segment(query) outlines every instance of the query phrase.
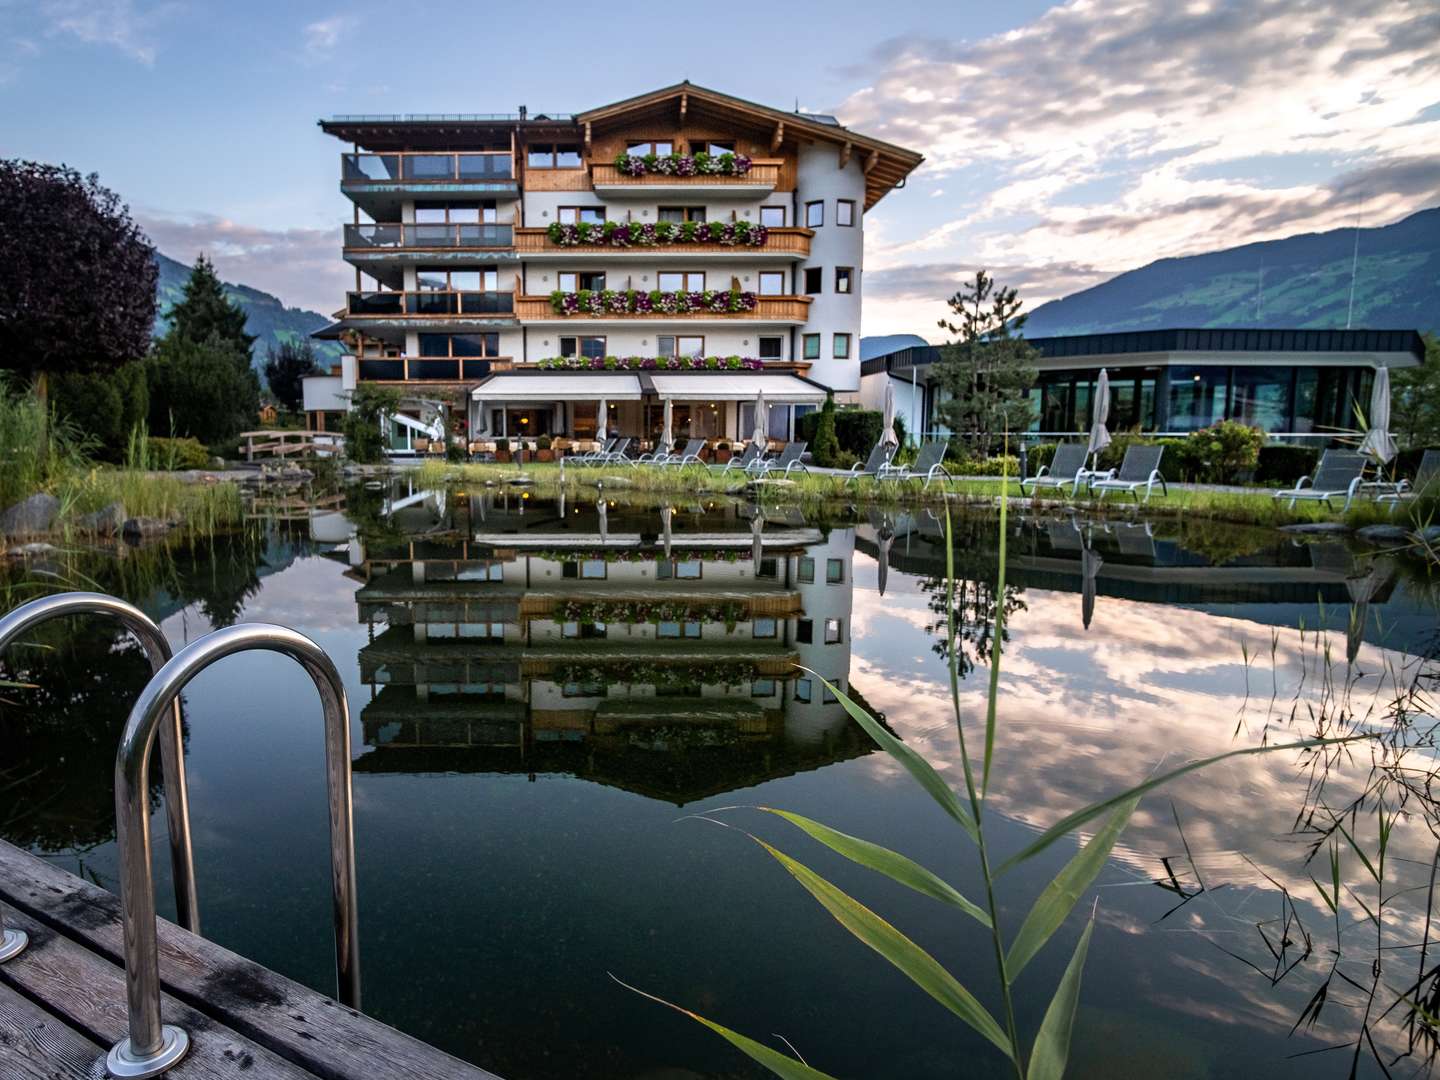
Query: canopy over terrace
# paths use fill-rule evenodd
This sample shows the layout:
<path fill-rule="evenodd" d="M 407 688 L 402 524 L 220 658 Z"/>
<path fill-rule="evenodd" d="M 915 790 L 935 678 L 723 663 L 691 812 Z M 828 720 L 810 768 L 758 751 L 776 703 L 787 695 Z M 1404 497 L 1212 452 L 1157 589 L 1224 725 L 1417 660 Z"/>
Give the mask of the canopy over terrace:
<path fill-rule="evenodd" d="M 474 389 L 471 430 L 498 437 L 551 435 L 587 440 L 594 435 L 599 401 L 607 402 L 607 434 L 650 440 L 659 435 L 665 401 L 673 402 L 675 437 L 744 441 L 753 425 L 753 402 L 762 391 L 769 406 L 772 439 L 791 438 L 796 417 L 823 404 L 827 389 L 804 377 L 783 373 L 733 371 L 651 372 L 605 372 L 513 371 L 493 375 Z"/>

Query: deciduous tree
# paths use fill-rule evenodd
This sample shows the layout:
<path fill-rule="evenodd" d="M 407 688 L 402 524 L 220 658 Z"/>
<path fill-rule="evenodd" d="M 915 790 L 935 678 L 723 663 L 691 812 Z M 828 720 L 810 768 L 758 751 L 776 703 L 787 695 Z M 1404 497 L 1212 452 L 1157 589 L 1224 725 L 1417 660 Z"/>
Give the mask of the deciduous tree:
<path fill-rule="evenodd" d="M 320 372 L 314 350 L 309 341 L 296 342 L 285 340 L 278 350 L 273 348 L 268 351 L 264 369 L 265 378 L 271 391 L 283 407 L 293 412 L 301 411 L 303 403 L 303 378 Z"/>

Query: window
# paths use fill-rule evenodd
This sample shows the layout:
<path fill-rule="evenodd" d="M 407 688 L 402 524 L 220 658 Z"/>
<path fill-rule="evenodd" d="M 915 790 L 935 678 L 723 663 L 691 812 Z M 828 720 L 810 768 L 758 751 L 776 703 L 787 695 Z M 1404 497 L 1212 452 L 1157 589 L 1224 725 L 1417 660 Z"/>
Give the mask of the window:
<path fill-rule="evenodd" d="M 602 336 L 563 336 L 559 338 L 560 344 L 560 356 L 565 357 L 572 357 L 577 356 L 591 359 L 604 357 L 606 348 L 606 338 Z"/>
<path fill-rule="evenodd" d="M 645 156 L 652 154 L 659 156 L 667 156 L 674 153 L 674 144 L 670 141 L 654 141 L 650 142 L 627 142 L 627 153 L 632 156 Z"/>
<path fill-rule="evenodd" d="M 772 557 L 762 558 L 755 572 L 755 578 L 760 579 L 776 579 L 778 576 L 778 563 L 776 558 Z"/>
<path fill-rule="evenodd" d="M 812 228 L 822 227 L 824 223 L 824 201 L 814 201 L 805 203 L 805 223 L 807 227 Z"/>
<path fill-rule="evenodd" d="M 852 292 L 853 269 L 849 267 L 836 267 L 834 292 L 841 294 L 848 294 Z"/>
<path fill-rule="evenodd" d="M 577 578 L 597 580 L 602 580 L 606 578 L 606 564 L 604 560 L 580 560 L 562 562 L 562 578 Z"/>
<path fill-rule="evenodd" d="M 724 154 L 735 154 L 735 145 L 733 141 L 707 141 L 704 146 L 704 152 L 712 156 L 718 156 Z"/>
<path fill-rule="evenodd" d="M 759 275 L 759 285 L 758 294 L 763 295 L 785 295 L 785 275 L 783 271 L 762 271 Z"/>
<path fill-rule="evenodd" d="M 777 623 L 775 619 L 770 617 L 757 617 L 752 622 L 752 637 L 759 639 L 774 639 L 777 635 Z"/>
<path fill-rule="evenodd" d="M 570 682 L 562 685 L 562 696 L 567 698 L 574 697 L 606 697 L 606 685 L 598 682 Z"/>
<path fill-rule="evenodd" d="M 796 628 L 796 642 L 800 644 L 811 644 L 813 641 L 813 623 L 811 619 L 797 619 Z"/>
<path fill-rule="evenodd" d="M 527 151 L 527 165 L 531 168 L 543 169 L 554 168 L 579 168 L 583 165 L 578 145 L 574 144 L 546 144 L 532 144 Z"/>
<path fill-rule="evenodd" d="M 841 620 L 837 618 L 826 618 L 824 625 L 824 643 L 828 645 L 840 643 L 842 639 L 841 634 Z"/>
<path fill-rule="evenodd" d="M 659 221 L 676 223 L 688 221 L 697 222 L 706 222 L 706 209 L 702 206 L 690 206 L 688 207 L 658 207 L 657 217 Z"/>
<path fill-rule="evenodd" d="M 823 290 L 823 267 L 807 267 L 804 271 L 804 292 L 809 295 L 820 294 Z"/>
<path fill-rule="evenodd" d="M 844 561 L 841 559 L 827 559 L 826 564 L 826 580 L 827 584 L 834 584 L 843 583 L 844 579 Z"/>
<path fill-rule="evenodd" d="M 704 355 L 704 336 L 683 336 L 657 335 L 657 357 L 699 357 Z"/>
<path fill-rule="evenodd" d="M 758 358 L 762 360 L 783 360 L 783 337 L 772 336 L 758 338 Z"/>
<path fill-rule="evenodd" d="M 478 203 L 468 203 L 416 206 L 414 224 L 430 224 L 461 223 L 465 224 L 494 223 L 497 219 L 497 209 L 496 202 L 492 200 Z M 436 230 L 422 232 L 422 237 L 429 237 L 439 235 L 450 235 Z"/>
<path fill-rule="evenodd" d="M 698 560 L 683 561 L 662 559 L 657 561 L 657 580 L 700 580 L 702 575 L 702 563 Z"/>
<path fill-rule="evenodd" d="M 596 224 L 603 223 L 606 219 L 604 206 L 559 206 L 557 210 L 557 221 L 561 224 L 568 224 L 587 223 Z"/>
<path fill-rule="evenodd" d="M 836 215 L 836 225 L 847 227 L 853 226 L 855 215 L 855 200 L 837 200 Z"/>
<path fill-rule="evenodd" d="M 600 622 L 591 623 L 563 622 L 562 627 L 562 637 L 576 639 L 607 638 L 607 624 Z"/>
<path fill-rule="evenodd" d="M 822 690 L 822 702 L 825 704 L 833 704 L 838 702 L 838 698 L 828 686 Z"/>
<path fill-rule="evenodd" d="M 851 351 L 851 335 L 848 333 L 837 333 L 833 335 L 833 346 L 832 353 L 834 358 L 843 359 L 849 359 Z"/>
<path fill-rule="evenodd" d="M 600 291 L 606 289 L 606 277 L 603 271 L 588 272 L 568 271 L 562 271 L 557 274 L 557 283 L 560 290 L 570 292 L 576 292 L 582 290 Z"/>
<path fill-rule="evenodd" d="M 417 290 L 422 291 L 495 291 L 498 286 L 498 267 L 490 267 L 462 270 L 448 270 L 444 268 L 418 268 L 417 273 Z"/>
<path fill-rule="evenodd" d="M 673 292 L 686 291 L 703 291 L 705 287 L 705 273 L 698 271 L 666 271 L 657 274 L 657 285 L 660 290 Z"/>
<path fill-rule="evenodd" d="M 759 224 L 768 228 L 776 228 L 785 226 L 785 206 L 761 206 Z"/>
<path fill-rule="evenodd" d="M 441 358 L 450 357 L 478 358 L 499 356 L 499 333 L 465 334 L 446 334 L 420 333 L 418 337 L 419 356 Z"/>
<path fill-rule="evenodd" d="M 807 360 L 816 360 L 820 358 L 821 340 L 821 335 L 808 333 L 803 335 L 803 358 Z"/>
<path fill-rule="evenodd" d="M 812 699 L 813 685 L 811 680 L 807 678 L 800 678 L 795 681 L 794 698 L 797 702 L 804 703 L 809 703 Z"/>
<path fill-rule="evenodd" d="M 813 583 L 814 577 L 815 562 L 813 558 L 808 556 L 803 556 L 798 558 L 797 563 L 797 581 L 800 583 Z"/>
<path fill-rule="evenodd" d="M 678 622 L 674 621 L 661 621 L 657 627 L 657 638 L 677 638 L 699 639 L 701 635 L 701 623 L 697 621 Z"/>
<path fill-rule="evenodd" d="M 773 697 L 775 694 L 776 686 L 775 679 L 754 679 L 751 684 L 751 697 Z"/>

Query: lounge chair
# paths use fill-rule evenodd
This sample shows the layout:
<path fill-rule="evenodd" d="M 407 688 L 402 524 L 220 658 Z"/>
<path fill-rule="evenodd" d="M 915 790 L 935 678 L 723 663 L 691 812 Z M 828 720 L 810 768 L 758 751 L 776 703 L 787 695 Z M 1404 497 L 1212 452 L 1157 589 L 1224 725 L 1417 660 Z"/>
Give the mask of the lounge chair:
<path fill-rule="evenodd" d="M 898 446 L 883 440 L 875 445 L 864 463 L 856 463 L 849 471 L 846 478 L 846 484 L 856 483 L 863 477 L 880 480 L 883 471 L 888 469 Z"/>
<path fill-rule="evenodd" d="M 1347 512 L 1363 481 L 1363 470 L 1368 458 L 1354 451 L 1327 450 L 1322 455 L 1313 475 L 1300 477 L 1292 488 L 1283 489 L 1274 493 L 1274 499 L 1288 499 L 1291 509 L 1300 499 L 1320 501 L 1331 507 L 1333 498 L 1345 497 L 1342 512 Z"/>
<path fill-rule="evenodd" d="M 1375 495 L 1376 502 L 1388 502 L 1398 505 L 1403 501 L 1412 499 L 1431 491 L 1440 491 L 1440 450 L 1426 449 L 1413 480 L 1402 479 L 1395 484 L 1393 490 Z"/>
<path fill-rule="evenodd" d="M 1129 492 L 1138 502 L 1142 501 L 1139 492 L 1143 488 L 1145 493 L 1143 501 L 1148 502 L 1155 486 L 1159 485 L 1163 495 L 1168 495 L 1168 489 L 1159 469 L 1164 447 L 1149 445 L 1133 445 L 1128 447 L 1119 470 L 1113 470 L 1091 481 L 1090 489 L 1102 497 L 1109 491 Z"/>
<path fill-rule="evenodd" d="M 685 466 L 702 464 L 699 454 L 706 446 L 706 440 L 702 438 L 688 439 L 684 449 L 672 453 L 657 464 L 684 469 Z"/>
<path fill-rule="evenodd" d="M 772 459 L 757 461 L 755 473 L 760 477 L 769 477 L 772 472 L 778 471 L 788 477 L 792 471 L 809 471 L 801 460 L 808 444 L 803 441 L 787 442 L 778 456 Z"/>
<path fill-rule="evenodd" d="M 1026 492 L 1026 486 L 1030 484 L 1032 496 L 1035 488 L 1052 486 L 1058 490 L 1068 484 L 1072 486 L 1071 496 L 1077 495 L 1079 485 L 1088 475 L 1085 465 L 1087 450 L 1085 445 L 1077 443 L 1060 443 L 1056 448 L 1050 463 L 1040 467 L 1036 474 L 1020 481 L 1022 494 Z"/>
<path fill-rule="evenodd" d="M 626 454 L 633 440 L 631 437 L 621 437 L 616 440 L 609 450 L 600 455 L 594 463 L 601 466 L 630 462 Z"/>
<path fill-rule="evenodd" d="M 764 446 L 756 441 L 747 445 L 742 453 L 738 455 L 734 455 L 724 463 L 713 463 L 709 465 L 709 470 L 727 474 L 732 468 L 748 472 L 753 464 L 761 459 L 764 452 Z"/>
<path fill-rule="evenodd" d="M 909 480 L 923 480 L 925 488 L 937 475 L 949 479 L 950 475 L 944 466 L 943 461 L 949 440 L 940 439 L 927 441 L 921 446 L 913 463 L 909 465 L 894 465 L 888 463 L 880 467 L 877 476 L 878 480 L 904 481 Z"/>
<path fill-rule="evenodd" d="M 587 466 L 600 463 L 613 448 L 619 440 L 614 437 L 606 439 L 604 443 L 596 448 L 578 455 L 571 459 L 572 464 L 583 466 Z"/>

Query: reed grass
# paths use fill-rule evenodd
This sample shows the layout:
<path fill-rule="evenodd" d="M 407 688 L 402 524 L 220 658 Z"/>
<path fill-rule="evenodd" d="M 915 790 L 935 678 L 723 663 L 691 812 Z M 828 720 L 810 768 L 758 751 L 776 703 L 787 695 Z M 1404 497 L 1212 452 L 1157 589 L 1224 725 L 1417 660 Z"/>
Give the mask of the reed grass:
<path fill-rule="evenodd" d="M 1004 642 L 1003 603 L 994 605 L 987 706 L 982 729 L 969 731 L 961 710 L 954 615 L 956 590 L 954 534 L 947 511 L 947 653 L 952 703 L 965 789 L 958 794 L 923 756 L 904 744 L 855 700 L 814 672 L 854 720 L 934 800 L 953 825 L 958 842 L 974 844 L 980 861 L 979 899 L 974 899 L 901 853 L 791 812 L 763 806 L 750 808 L 777 817 L 843 857 L 951 908 L 961 926 L 979 925 L 989 939 L 999 989 L 997 1002 L 988 1007 L 942 964 L 897 928 L 798 860 L 752 833 L 745 834 L 779 863 L 837 922 L 988 1042 L 1005 1062 L 1004 1071 L 1020 1080 L 1060 1080 L 1066 1070 L 1086 958 L 1095 922 L 1094 906 L 1036 1032 L 1027 1041 L 1016 1020 L 1015 985 L 1025 966 L 1041 952 L 1088 892 L 1143 796 L 1173 779 L 1230 758 L 1283 751 L 1311 754 L 1317 749 L 1375 736 L 1350 731 L 1338 737 L 1245 747 L 1189 763 L 1074 812 L 1044 830 L 1021 850 L 1003 857 L 993 850 L 987 816 L 990 785 L 1005 779 L 992 771 L 995 740 L 1000 721 L 999 682 Z M 1096 821 L 1092 834 L 1035 900 L 1016 931 L 1006 934 L 996 884 L 1009 872 Z M 675 1009 L 718 1034 L 755 1061 L 785 1080 L 831 1080 L 825 1072 L 680 1006 L 622 983 L 643 996 Z M 1001 500 L 996 598 L 1005 594 L 1007 500 Z"/>

